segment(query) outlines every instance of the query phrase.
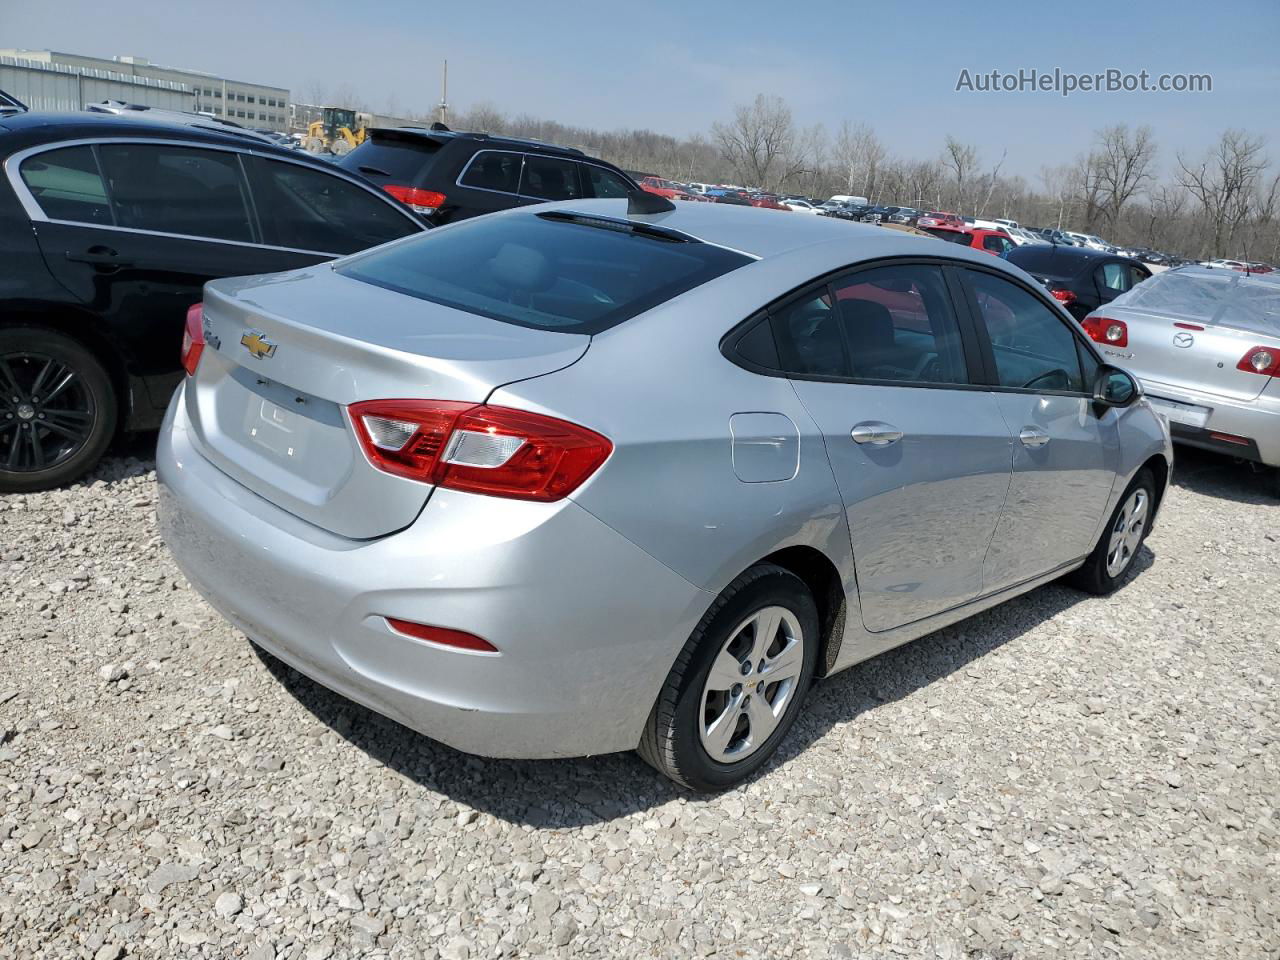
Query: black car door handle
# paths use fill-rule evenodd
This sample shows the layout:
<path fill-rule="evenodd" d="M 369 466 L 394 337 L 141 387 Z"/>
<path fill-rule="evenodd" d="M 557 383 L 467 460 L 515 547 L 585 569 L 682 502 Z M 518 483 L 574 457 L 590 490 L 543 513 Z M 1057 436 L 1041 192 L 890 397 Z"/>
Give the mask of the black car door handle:
<path fill-rule="evenodd" d="M 120 259 L 116 251 L 107 247 L 95 245 L 82 252 L 66 251 L 65 258 L 69 261 L 90 264 L 95 266 L 112 267 L 118 268 L 133 265 L 128 262 Z"/>

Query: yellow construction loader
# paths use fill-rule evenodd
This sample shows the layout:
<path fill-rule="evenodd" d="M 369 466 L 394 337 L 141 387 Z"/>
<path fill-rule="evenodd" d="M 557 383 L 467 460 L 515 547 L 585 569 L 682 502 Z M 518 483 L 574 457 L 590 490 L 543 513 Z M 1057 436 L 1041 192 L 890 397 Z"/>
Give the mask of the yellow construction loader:
<path fill-rule="evenodd" d="M 356 127 L 356 111 L 350 109 L 331 107 L 325 107 L 322 111 L 322 119 L 314 121 L 309 125 L 305 144 L 307 151 L 315 154 L 328 152 L 342 157 L 365 141 L 366 134 L 365 126 Z"/>

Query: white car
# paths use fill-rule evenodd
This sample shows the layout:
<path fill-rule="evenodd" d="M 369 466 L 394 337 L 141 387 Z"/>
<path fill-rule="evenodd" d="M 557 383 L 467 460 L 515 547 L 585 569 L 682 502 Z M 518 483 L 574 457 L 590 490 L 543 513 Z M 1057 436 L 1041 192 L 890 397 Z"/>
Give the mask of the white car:
<path fill-rule="evenodd" d="M 803 200 L 781 200 L 782 205 L 793 211 L 816 215 L 820 215 L 822 212 L 819 208 L 808 202 Z"/>
<path fill-rule="evenodd" d="M 1001 218 L 994 218 L 994 222 L 1002 227 L 1009 228 L 1018 229 L 1020 226 L 1017 221 Z"/>

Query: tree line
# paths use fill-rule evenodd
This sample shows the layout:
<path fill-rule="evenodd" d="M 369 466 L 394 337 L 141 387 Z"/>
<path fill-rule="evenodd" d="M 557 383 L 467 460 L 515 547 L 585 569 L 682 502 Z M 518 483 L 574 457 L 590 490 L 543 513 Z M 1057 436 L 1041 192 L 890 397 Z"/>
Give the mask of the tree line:
<path fill-rule="evenodd" d="M 823 199 L 838 194 L 865 196 L 869 202 L 941 209 L 982 218 L 1010 218 L 1023 224 L 1097 234 L 1119 245 L 1138 245 L 1194 258 L 1228 257 L 1280 261 L 1280 172 L 1274 171 L 1261 136 L 1230 128 L 1201 153 L 1176 152 L 1167 175 L 1158 174 L 1159 149 L 1150 126 L 1111 125 L 1097 130 L 1073 161 L 1042 166 L 1034 181 L 1004 171 L 1006 150 L 992 151 L 947 134 L 938 155 L 924 159 L 898 156 L 869 125 L 844 122 L 833 133 L 821 124 L 805 127 L 798 124 L 785 100 L 775 95 L 760 94 L 711 126 L 709 132 L 681 138 L 643 129 L 605 131 L 563 124 L 525 114 L 511 115 L 486 102 L 448 117 L 453 128 L 531 138 L 578 147 L 624 168 L 686 182 L 729 183 Z"/>

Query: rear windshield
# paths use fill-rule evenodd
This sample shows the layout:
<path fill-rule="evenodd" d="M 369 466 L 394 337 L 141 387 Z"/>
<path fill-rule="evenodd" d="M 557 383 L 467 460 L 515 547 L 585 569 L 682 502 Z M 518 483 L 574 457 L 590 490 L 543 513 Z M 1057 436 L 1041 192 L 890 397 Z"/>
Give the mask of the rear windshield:
<path fill-rule="evenodd" d="M 944 229 L 930 228 L 926 228 L 926 231 L 934 236 L 948 241 L 967 246 L 971 243 L 971 239 L 970 235 L 961 231 Z"/>
<path fill-rule="evenodd" d="M 1253 330 L 1271 335 L 1280 334 L 1280 283 L 1222 271 L 1212 275 L 1167 272 L 1158 274 L 1134 288 L 1123 302 L 1130 306 L 1168 316 L 1178 316 Z"/>
<path fill-rule="evenodd" d="M 339 166 L 368 178 L 379 184 L 388 183 L 409 186 L 419 185 L 440 149 L 440 145 L 429 139 L 411 135 L 405 138 L 386 138 L 375 134 L 373 138 L 353 150 L 338 162 Z"/>
<path fill-rule="evenodd" d="M 632 230 L 626 222 L 588 217 L 566 220 L 567 212 L 484 217 L 358 256 L 336 268 L 340 274 L 415 297 L 517 325 L 584 334 L 600 332 L 751 261 L 748 256 L 713 245 Z"/>
<path fill-rule="evenodd" d="M 1052 278 L 1066 278 L 1076 276 L 1086 265 L 1086 259 L 1070 253 L 1062 253 L 1053 245 L 1038 244 L 1031 246 L 1021 246 L 1010 252 L 1008 259 L 1029 273 Z M 1070 251 L 1076 248 L 1065 248 Z"/>

